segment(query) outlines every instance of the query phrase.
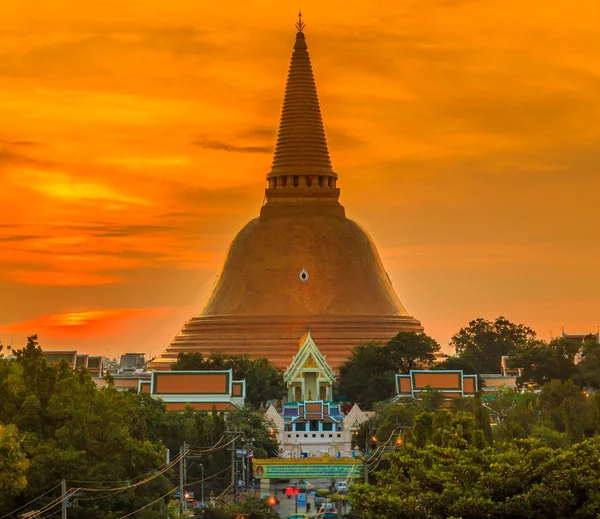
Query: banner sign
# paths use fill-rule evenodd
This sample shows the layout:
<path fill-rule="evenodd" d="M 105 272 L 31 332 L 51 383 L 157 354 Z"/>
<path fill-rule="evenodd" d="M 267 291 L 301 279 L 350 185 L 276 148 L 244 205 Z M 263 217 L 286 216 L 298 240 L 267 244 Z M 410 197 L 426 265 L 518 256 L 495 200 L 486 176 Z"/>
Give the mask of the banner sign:
<path fill-rule="evenodd" d="M 327 457 L 323 458 L 290 458 L 252 459 L 253 472 L 256 479 L 274 479 L 339 478 L 354 478 L 359 477 L 362 472 L 362 465 L 358 459 L 352 458 L 334 458 Z"/>

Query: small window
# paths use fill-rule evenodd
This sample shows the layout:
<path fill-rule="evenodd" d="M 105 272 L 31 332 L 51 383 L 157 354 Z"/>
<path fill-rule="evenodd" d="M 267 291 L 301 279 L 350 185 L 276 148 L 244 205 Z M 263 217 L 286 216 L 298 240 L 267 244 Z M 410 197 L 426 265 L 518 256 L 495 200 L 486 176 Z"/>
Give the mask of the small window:
<path fill-rule="evenodd" d="M 322 188 L 324 184 L 324 179 L 323 181 L 324 177 L 323 176 L 319 176 L 319 187 L 321 187 Z"/>
<path fill-rule="evenodd" d="M 287 185 L 287 177 L 285 176 L 281 178 L 281 183 L 282 187 L 286 187 Z"/>
<path fill-rule="evenodd" d="M 293 185 L 294 187 L 298 187 L 299 183 L 299 177 L 296 175 L 294 175 L 293 178 Z"/>
<path fill-rule="evenodd" d="M 277 177 L 275 177 L 274 180 L 274 188 L 277 188 Z"/>
<path fill-rule="evenodd" d="M 323 438 L 326 436 L 323 434 L 320 435 L 322 439 Z"/>
<path fill-rule="evenodd" d="M 341 434 L 337 434 L 337 438 L 341 438 Z"/>
<path fill-rule="evenodd" d="M 305 437 L 303 438 L 307 438 L 308 435 L 306 434 L 302 435 Z"/>
<path fill-rule="evenodd" d="M 288 433 L 287 436 L 289 438 L 291 438 L 291 434 Z"/>
<path fill-rule="evenodd" d="M 332 438 L 333 436 L 334 435 L 330 433 L 329 436 L 329 438 Z"/>
<path fill-rule="evenodd" d="M 312 437 L 315 438 L 316 438 L 316 434 L 312 434 Z"/>
<path fill-rule="evenodd" d="M 312 185 L 312 176 L 310 175 L 309 174 L 306 178 L 306 183 L 308 187 L 311 187 Z"/>

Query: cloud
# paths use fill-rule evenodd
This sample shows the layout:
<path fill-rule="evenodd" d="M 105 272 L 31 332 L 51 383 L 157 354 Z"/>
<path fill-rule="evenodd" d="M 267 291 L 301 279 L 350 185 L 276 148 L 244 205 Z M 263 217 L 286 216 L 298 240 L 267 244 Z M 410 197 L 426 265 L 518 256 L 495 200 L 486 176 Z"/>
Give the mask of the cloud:
<path fill-rule="evenodd" d="M 191 143 L 191 145 L 210 150 L 231 152 L 238 153 L 272 153 L 274 149 L 272 146 L 246 146 L 234 145 L 215 140 L 196 140 Z"/>
<path fill-rule="evenodd" d="M 12 242 L 23 242 L 38 239 L 43 237 L 39 235 L 23 235 L 15 234 L 17 235 L 0 236 L 0 242 L 5 242 L 3 243 Z"/>
<path fill-rule="evenodd" d="M 2 164 L 7 165 L 29 166 L 40 167 L 48 167 L 53 165 L 53 162 L 33 158 L 27 155 L 9 150 L 10 149 L 0 149 L 0 167 Z"/>
<path fill-rule="evenodd" d="M 125 321 L 163 317 L 168 314 L 171 309 L 165 308 L 141 308 L 139 309 L 116 309 L 92 310 L 62 313 L 45 314 L 29 321 L 14 323 L 10 325 L 0 326 L 0 332 L 9 333 L 30 333 L 49 334 L 53 336 L 69 336 L 73 335 L 82 337 L 92 335 L 105 334 L 113 332 Z"/>

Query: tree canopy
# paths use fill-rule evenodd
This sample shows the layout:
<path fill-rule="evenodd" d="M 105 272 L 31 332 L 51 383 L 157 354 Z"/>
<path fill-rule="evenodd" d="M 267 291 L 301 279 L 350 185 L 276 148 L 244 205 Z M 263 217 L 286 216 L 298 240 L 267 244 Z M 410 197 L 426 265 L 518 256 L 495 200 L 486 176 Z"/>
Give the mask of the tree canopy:
<path fill-rule="evenodd" d="M 430 364 L 435 360 L 435 353 L 439 351 L 440 345 L 433 338 L 423 333 L 405 332 L 401 332 L 387 342 L 383 349 L 384 356 L 388 358 L 391 365 L 396 373 L 408 373 L 410 370 Z"/>
<path fill-rule="evenodd" d="M 382 449 L 384 454 L 367 461 L 370 467 L 370 484 L 357 483 L 349 491 L 353 514 L 364 519 L 403 518 L 454 518 L 473 519 L 484 517 L 536 519 L 542 517 L 561 519 L 576 517 L 596 518 L 600 508 L 600 495 L 597 491 L 600 480 L 600 394 L 586 395 L 571 381 L 554 380 L 537 391 L 505 390 L 496 395 L 486 395 L 485 403 L 479 396 L 441 402 L 437 408 L 430 405 L 432 401 L 414 400 L 386 405 L 364 427 L 363 437 L 377 429 L 377 445 L 390 436 L 394 448 Z M 403 442 L 393 442 L 396 434 L 403 435 Z M 495 426 L 490 428 L 490 415 Z M 365 444 L 361 448 L 375 447 Z"/>
<path fill-rule="evenodd" d="M 430 364 L 435 358 L 434 354 L 439 350 L 440 346 L 435 340 L 423 333 L 407 332 L 401 332 L 385 344 L 371 343 L 360 345 L 353 349 L 350 358 L 340 366 L 337 387 L 339 393 L 366 408 L 372 408 L 374 403 L 388 399 L 394 393 L 394 378 L 396 373 L 403 372 Z"/>
<path fill-rule="evenodd" d="M 31 506 L 39 508 L 49 506 L 46 515 L 59 511 L 60 505 L 50 505 L 60 494 L 60 490 L 51 490 L 65 479 L 69 488 L 83 488 L 77 498 L 78 504 L 70 503 L 69 518 L 113 519 L 141 508 L 152 501 L 157 502 L 136 515 L 143 519 L 157 519 L 165 517 L 168 498 L 161 499 L 174 485 L 175 471 L 165 464 L 168 450 L 173 460 L 184 441 L 205 453 L 202 459 L 188 465 L 187 479 L 191 484 L 205 474 L 207 493 L 212 487 L 218 495 L 230 482 L 230 452 L 225 448 L 214 450 L 208 449 L 218 443 L 225 444 L 225 431 L 230 420 L 233 427 L 243 428 L 252 448 L 265 457 L 277 455 L 278 445 L 263 422 L 262 414 L 247 408 L 227 414 L 216 412 L 196 412 L 189 408 L 182 412 L 167 412 L 164 403 L 145 393 L 137 394 L 131 391 L 117 391 L 113 386 L 98 390 L 87 370 L 79 369 L 74 373 L 66 363 L 47 364 L 35 336 L 31 336 L 25 348 L 15 351 L 16 360 L 0 359 L 0 517 L 47 492 Z M 123 490 L 94 492 L 86 488 L 100 490 L 115 487 Z M 189 486 L 199 495 L 200 485 L 196 483 Z M 147 478 L 143 485 L 131 485 Z"/>
<path fill-rule="evenodd" d="M 510 357 L 511 364 L 522 369 L 517 381 L 520 386 L 541 386 L 553 380 L 571 380 L 581 388 L 600 389 L 600 345 L 595 337 L 591 337 L 583 341 L 569 338 L 560 337 L 554 339 L 547 343 L 539 341 L 514 351 Z"/>
<path fill-rule="evenodd" d="M 471 364 L 479 374 L 496 373 L 501 372 L 501 358 L 512 354 L 520 348 L 528 347 L 536 342 L 536 333 L 530 328 L 521 324 L 515 324 L 503 317 L 499 317 L 492 322 L 482 318 L 475 319 L 453 336 L 450 344 L 454 347 L 459 358 Z"/>

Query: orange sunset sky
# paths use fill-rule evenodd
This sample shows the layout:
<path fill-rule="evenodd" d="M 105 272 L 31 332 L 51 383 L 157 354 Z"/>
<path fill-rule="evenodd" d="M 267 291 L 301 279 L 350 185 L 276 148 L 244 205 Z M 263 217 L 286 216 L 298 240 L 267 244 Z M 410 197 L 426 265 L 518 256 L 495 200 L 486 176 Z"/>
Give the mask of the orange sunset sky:
<path fill-rule="evenodd" d="M 285 1 L 129 0 L 2 0 L 0 12 L 0 341 L 21 347 L 29 334 L 38 333 L 43 347 L 112 355 L 130 350 L 159 354 L 187 318 L 200 311 L 235 232 L 259 211 L 274 146 L 294 36 L 298 3 Z M 331 154 L 347 214 L 369 229 L 402 302 L 442 345 L 472 318 L 504 316 L 533 327 L 543 339 L 566 332 L 595 332 L 600 321 L 600 210 L 600 3 L 596 0 L 400 0 L 372 2 L 302 0 L 301 5 Z"/>

